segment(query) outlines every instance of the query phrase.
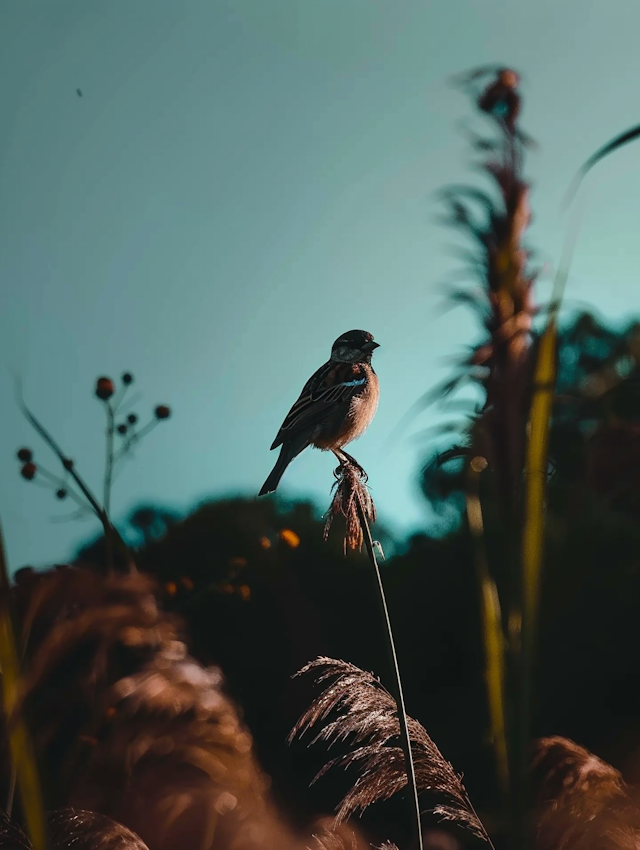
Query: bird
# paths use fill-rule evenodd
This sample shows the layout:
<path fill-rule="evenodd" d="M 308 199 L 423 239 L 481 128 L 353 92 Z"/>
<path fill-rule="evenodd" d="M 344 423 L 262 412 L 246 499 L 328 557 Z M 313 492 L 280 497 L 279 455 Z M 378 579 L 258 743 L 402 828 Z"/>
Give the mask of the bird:
<path fill-rule="evenodd" d="M 271 446 L 271 451 L 281 445 L 280 453 L 275 465 L 260 491 L 259 497 L 275 491 L 283 474 L 293 459 L 310 445 L 324 451 L 338 451 L 365 432 L 376 413 L 379 397 L 379 380 L 371 364 L 373 351 L 379 347 L 371 333 L 361 330 L 350 330 L 336 339 L 332 346 L 330 359 L 315 372 L 307 382 L 286 417 Z"/>

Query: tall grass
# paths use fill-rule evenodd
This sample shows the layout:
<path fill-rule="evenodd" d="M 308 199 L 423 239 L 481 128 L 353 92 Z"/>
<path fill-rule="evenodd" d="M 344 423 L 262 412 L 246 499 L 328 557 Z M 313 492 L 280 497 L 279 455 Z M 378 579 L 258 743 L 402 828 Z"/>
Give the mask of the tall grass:
<path fill-rule="evenodd" d="M 46 850 L 48 845 L 43 798 L 37 762 L 31 738 L 23 712 L 18 707 L 21 696 L 22 683 L 19 660 L 10 607 L 10 583 L 2 530 L 0 526 L 0 668 L 2 679 L 2 704 L 9 741 L 11 758 L 11 772 L 15 776 L 28 835 L 34 850 Z"/>

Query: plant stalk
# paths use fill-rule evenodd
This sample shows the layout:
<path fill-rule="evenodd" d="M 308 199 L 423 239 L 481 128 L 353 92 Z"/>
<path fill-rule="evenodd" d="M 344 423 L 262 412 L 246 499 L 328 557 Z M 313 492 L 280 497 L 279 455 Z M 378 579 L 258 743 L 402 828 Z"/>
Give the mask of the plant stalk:
<path fill-rule="evenodd" d="M 45 850 L 48 846 L 45 810 L 34 748 L 22 711 L 15 712 L 20 696 L 20 669 L 10 608 L 10 585 L 2 532 L 0 527 L 0 668 L 2 672 L 2 702 L 8 734 L 12 764 L 12 769 L 15 773 L 15 781 L 19 791 L 26 830 L 34 850 Z"/>
<path fill-rule="evenodd" d="M 368 521 L 359 496 L 356 494 L 356 504 L 359 520 L 363 531 L 365 546 L 376 575 L 380 606 L 386 628 L 387 647 L 393 671 L 393 687 L 392 691 L 396 704 L 400 730 L 400 739 L 404 756 L 408 787 L 413 817 L 414 844 L 419 850 L 423 850 L 423 843 L 418 792 L 410 740 L 407 715 L 405 705 L 400 673 L 393 633 L 381 576 Z"/>
<path fill-rule="evenodd" d="M 110 505 L 112 482 L 114 459 L 114 434 L 115 430 L 114 411 L 109 401 L 105 401 L 105 408 L 107 420 L 106 445 L 106 456 L 104 480 L 103 511 L 108 521 L 105 527 L 105 562 L 107 573 L 111 573 L 113 569 L 113 543 L 112 526 L 109 520 L 110 512 Z"/>

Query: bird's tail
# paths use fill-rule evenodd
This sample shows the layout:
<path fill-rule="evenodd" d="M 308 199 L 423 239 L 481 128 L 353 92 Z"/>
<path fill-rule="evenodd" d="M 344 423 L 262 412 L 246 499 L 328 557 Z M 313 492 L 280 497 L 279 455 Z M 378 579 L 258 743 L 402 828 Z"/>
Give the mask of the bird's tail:
<path fill-rule="evenodd" d="M 258 495 L 261 496 L 275 491 L 287 467 L 293 458 L 288 450 L 288 446 L 282 445 L 279 456 L 273 469 L 266 480 Z"/>
<path fill-rule="evenodd" d="M 292 460 L 305 448 L 309 445 L 309 440 L 303 434 L 301 439 L 293 440 L 283 444 L 281 448 L 279 456 L 273 469 L 259 492 L 259 496 L 261 496 L 275 491 L 286 469 Z"/>

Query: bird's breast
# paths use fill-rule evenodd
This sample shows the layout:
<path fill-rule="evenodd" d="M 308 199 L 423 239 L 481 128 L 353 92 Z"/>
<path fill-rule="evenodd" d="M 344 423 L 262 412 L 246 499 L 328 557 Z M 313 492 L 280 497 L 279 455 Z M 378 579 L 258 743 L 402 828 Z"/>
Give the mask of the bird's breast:
<path fill-rule="evenodd" d="M 363 382 L 362 389 L 353 395 L 348 410 L 336 427 L 323 430 L 313 442 L 319 448 L 326 449 L 341 448 L 361 436 L 367 429 L 375 415 L 379 400 L 379 384 L 377 376 L 370 366 L 364 365 L 366 381 Z"/>

